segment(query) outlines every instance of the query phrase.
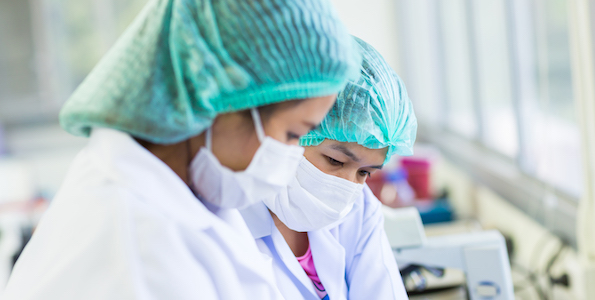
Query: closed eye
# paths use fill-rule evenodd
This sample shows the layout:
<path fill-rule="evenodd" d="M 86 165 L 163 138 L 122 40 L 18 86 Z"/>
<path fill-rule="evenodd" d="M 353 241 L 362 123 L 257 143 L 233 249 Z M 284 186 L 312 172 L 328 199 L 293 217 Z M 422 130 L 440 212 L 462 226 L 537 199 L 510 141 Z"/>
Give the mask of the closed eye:
<path fill-rule="evenodd" d="M 287 137 L 288 141 L 296 140 L 300 138 L 300 135 L 290 132 L 287 132 Z"/>
<path fill-rule="evenodd" d="M 341 166 L 341 168 L 344 164 L 343 162 L 336 160 L 328 156 L 326 156 L 326 157 L 331 165 L 336 166 Z"/>

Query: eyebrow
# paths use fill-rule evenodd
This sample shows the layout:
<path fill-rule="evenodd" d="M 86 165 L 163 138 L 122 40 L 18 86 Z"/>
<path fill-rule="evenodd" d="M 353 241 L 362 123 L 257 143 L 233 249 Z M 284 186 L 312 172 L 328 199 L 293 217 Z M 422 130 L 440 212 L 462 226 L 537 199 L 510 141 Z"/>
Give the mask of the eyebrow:
<path fill-rule="evenodd" d="M 375 165 L 373 166 L 369 166 L 369 168 L 371 168 L 381 170 L 383 167 L 383 165 Z"/>
<path fill-rule="evenodd" d="M 347 156 L 351 159 L 356 162 L 359 162 L 360 160 L 357 156 L 344 146 L 339 144 L 338 144 L 331 145 L 332 150 L 333 149 L 341 152 Z"/>

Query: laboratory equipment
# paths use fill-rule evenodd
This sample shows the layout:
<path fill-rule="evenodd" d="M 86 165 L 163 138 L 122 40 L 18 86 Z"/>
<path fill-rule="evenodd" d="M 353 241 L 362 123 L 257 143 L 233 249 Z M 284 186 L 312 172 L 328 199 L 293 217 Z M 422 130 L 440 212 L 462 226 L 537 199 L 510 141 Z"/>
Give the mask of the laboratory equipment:
<path fill-rule="evenodd" d="M 382 205 L 382 209 L 385 221 L 385 231 L 388 237 L 390 245 L 392 249 L 402 249 L 410 247 L 417 248 L 423 246 L 426 242 L 426 236 L 420 215 L 418 211 L 415 207 L 409 207 L 397 209 L 392 209 Z"/>
<path fill-rule="evenodd" d="M 453 221 L 454 217 L 454 209 L 450 203 L 447 193 L 443 194 L 445 195 L 432 200 L 417 201 L 413 204 L 418 210 L 421 216 L 422 221 L 424 225 Z"/>
<path fill-rule="evenodd" d="M 415 192 L 417 199 L 430 199 L 431 197 L 430 175 L 431 171 L 431 162 L 429 159 L 422 157 L 402 157 L 401 160 L 401 164 L 408 174 L 408 180 L 409 184 Z"/>
<path fill-rule="evenodd" d="M 415 192 L 408 183 L 406 170 L 400 167 L 393 170 L 389 167 L 385 170 L 381 170 L 375 173 L 374 176 L 367 178 L 366 182 L 372 191 L 381 202 L 388 207 L 397 208 L 414 204 L 415 198 Z"/>
<path fill-rule="evenodd" d="M 505 241 L 502 235 L 495 230 L 438 236 L 426 238 L 419 213 L 415 217 L 413 208 L 407 208 L 407 210 L 399 209 L 394 210 L 384 209 L 385 223 L 385 229 L 395 257 L 399 266 L 418 265 L 433 268 L 456 268 L 462 270 L 466 276 L 467 291 L 471 300 L 509 300 L 514 299 L 514 292 L 508 255 Z"/>

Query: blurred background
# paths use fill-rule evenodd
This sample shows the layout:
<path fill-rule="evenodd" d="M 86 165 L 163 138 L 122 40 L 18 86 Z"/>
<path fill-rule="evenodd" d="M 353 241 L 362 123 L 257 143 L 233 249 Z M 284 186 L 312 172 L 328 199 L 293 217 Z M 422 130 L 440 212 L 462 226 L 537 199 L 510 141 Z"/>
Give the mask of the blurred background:
<path fill-rule="evenodd" d="M 395 157 L 393 175 L 404 169 L 406 182 L 415 194 L 408 200 L 394 175 L 378 183 L 377 196 L 392 206 L 415 205 L 433 212 L 438 206 L 447 217 L 428 222 L 428 229 L 471 230 L 478 227 L 499 229 L 509 240 L 518 299 L 592 299 L 586 286 L 589 274 L 581 260 L 585 254 L 579 244 L 578 228 L 579 202 L 593 198 L 588 183 L 593 175 L 588 167 L 591 162 L 587 147 L 595 138 L 586 125 L 595 112 L 589 112 L 585 92 L 594 83 L 582 83 L 584 70 L 591 70 L 593 51 L 590 45 L 593 10 L 589 10 L 586 0 L 366 0 L 334 0 L 337 10 L 352 33 L 376 47 L 404 80 L 419 121 L 417 154 L 408 162 Z M 147 0 L 0 0 L 0 292 L 22 245 L 58 189 L 74 156 L 85 144 L 85 139 L 68 135 L 58 126 L 58 113 L 62 104 L 143 7 Z M 567 274 L 568 284 L 551 283 L 551 279 Z M 396 193 L 402 198 L 393 202 Z"/>

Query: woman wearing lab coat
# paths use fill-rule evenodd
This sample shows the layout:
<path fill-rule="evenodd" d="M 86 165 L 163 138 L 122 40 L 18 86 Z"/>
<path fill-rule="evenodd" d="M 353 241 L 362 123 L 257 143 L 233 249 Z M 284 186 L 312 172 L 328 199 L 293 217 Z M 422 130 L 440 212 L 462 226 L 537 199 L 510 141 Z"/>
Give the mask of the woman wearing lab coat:
<path fill-rule="evenodd" d="M 300 164 L 296 177 L 282 193 L 245 209 L 242 213 L 262 253 L 272 260 L 277 282 L 284 297 L 288 299 L 407 299 L 403 283 L 383 227 L 384 220 L 380 208 L 381 204 L 364 183 L 366 178 L 382 167 L 394 154 L 411 155 L 416 134 L 417 124 L 411 103 L 402 82 L 377 51 L 361 40 L 356 39 L 362 50 L 364 58 L 359 79 L 349 83 L 339 95 L 335 104 L 319 127 L 302 137 L 301 144 L 306 146 L 305 157 Z"/>
<path fill-rule="evenodd" d="M 258 250 L 238 210 L 259 201 L 261 196 L 274 197 L 294 176 L 303 152 L 297 140 L 321 121 L 350 77 L 356 77 L 361 58 L 359 51 L 327 1 L 260 0 L 256 1 L 152 0 L 66 103 L 60 115 L 61 124 L 70 133 L 89 137 L 89 143 L 76 157 L 63 184 L 16 264 L 2 299 L 281 299 L 274 281 L 271 264 Z"/>

